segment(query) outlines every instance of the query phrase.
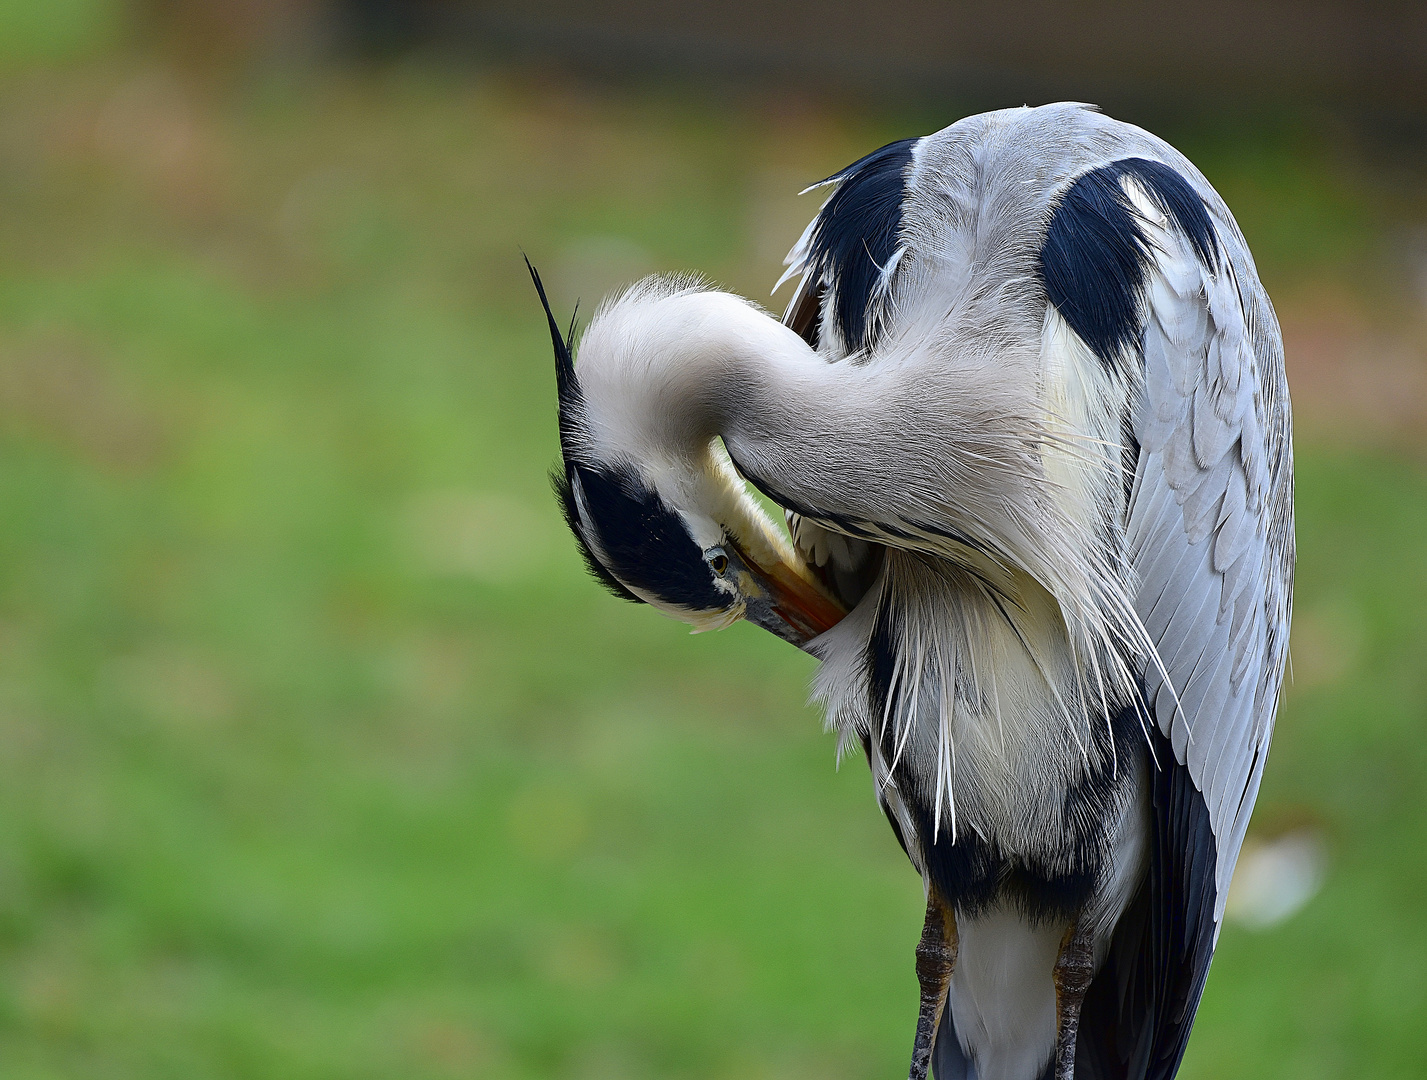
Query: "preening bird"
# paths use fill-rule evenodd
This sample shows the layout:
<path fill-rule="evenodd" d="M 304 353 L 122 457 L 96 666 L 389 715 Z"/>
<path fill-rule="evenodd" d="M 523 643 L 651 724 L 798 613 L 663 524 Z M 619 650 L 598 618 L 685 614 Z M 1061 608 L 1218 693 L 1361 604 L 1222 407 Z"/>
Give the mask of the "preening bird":
<path fill-rule="evenodd" d="M 1262 777 L 1286 657 L 1294 559 L 1290 411 L 1278 323 L 1233 216 L 1197 168 L 1161 139 L 1079 104 L 989 112 L 875 151 L 825 181 L 831 192 L 788 258 L 797 286 L 783 319 L 692 277 L 647 278 L 602 305 L 581 337 L 577 363 L 541 292 L 556 353 L 562 459 L 555 481 L 568 521 L 592 571 L 614 591 L 706 630 L 747 618 L 820 659 L 814 690 L 843 745 L 866 753 L 877 801 L 926 886 L 926 922 L 914 955 L 921 991 L 911 1080 L 1016 1080 L 1172 1077 L 1178 1069 L 1220 929 L 1229 882 Z M 786 535 L 747 492 L 749 483 L 787 511 Z"/>

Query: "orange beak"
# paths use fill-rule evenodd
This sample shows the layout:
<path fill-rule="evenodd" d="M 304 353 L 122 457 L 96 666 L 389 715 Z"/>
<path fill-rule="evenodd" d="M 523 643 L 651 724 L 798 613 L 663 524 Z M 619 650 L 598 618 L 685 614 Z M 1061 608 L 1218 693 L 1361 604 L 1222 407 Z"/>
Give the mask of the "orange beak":
<path fill-rule="evenodd" d="M 766 567 L 756 563 L 740 550 L 739 554 L 765 595 L 748 599 L 745 618 L 802 648 L 810 641 L 833 627 L 847 614 L 846 609 L 816 581 L 797 572 L 793 566 L 780 562 Z"/>

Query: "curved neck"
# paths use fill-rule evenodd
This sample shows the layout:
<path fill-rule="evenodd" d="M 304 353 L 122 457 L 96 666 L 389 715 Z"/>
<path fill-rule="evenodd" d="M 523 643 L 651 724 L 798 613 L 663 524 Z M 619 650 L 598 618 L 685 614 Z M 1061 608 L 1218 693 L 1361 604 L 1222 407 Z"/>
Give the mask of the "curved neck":
<path fill-rule="evenodd" d="M 709 505 L 707 491 L 690 490 L 718 480 L 711 443 L 720 436 L 740 468 L 785 507 L 828 519 L 893 524 L 905 535 L 894 543 L 959 559 L 966 549 L 983 551 L 1006 563 L 1021 565 L 1049 587 L 1056 582 L 1036 554 L 1055 548 L 1042 526 L 1048 525 L 1037 427 L 1042 423 L 1023 387 L 1035 380 L 1006 378 L 1006 354 L 998 367 L 965 363 L 933 346 L 903 343 L 898 352 L 869 363 L 825 361 L 788 327 L 730 293 L 636 289 L 597 314 L 581 342 L 577 371 L 585 401 L 588 434 L 602 460 L 623 460 L 651 467 L 681 494 L 671 505 Z M 928 533 L 906 533 L 898 523 L 928 523 Z"/>
<path fill-rule="evenodd" d="M 752 496 L 717 440 L 721 437 L 730 449 L 749 447 L 756 458 L 812 466 L 818 458 L 806 435 L 806 422 L 845 396 L 827 384 L 835 374 L 800 337 L 752 305 L 729 294 L 694 290 L 672 291 L 666 282 L 644 284 L 598 312 L 581 341 L 576 369 L 579 405 L 576 446 L 565 446 L 566 453 L 630 471 L 657 492 L 665 505 L 679 512 L 692 539 L 706 549 L 729 535 L 762 567 L 802 565 L 784 534 Z"/>
<path fill-rule="evenodd" d="M 703 456 L 715 436 L 749 442 L 774 455 L 795 449 L 797 430 L 841 399 L 839 373 L 792 331 L 744 300 L 723 292 L 693 291 L 652 298 L 632 294 L 597 314 L 581 341 L 577 365 L 589 437 L 599 446 L 602 458 L 687 460 Z"/>
<path fill-rule="evenodd" d="M 599 461 L 627 461 L 656 483 L 669 505 L 723 515 L 722 522 L 765 520 L 715 449 L 720 436 L 741 470 L 786 508 L 894 547 L 933 554 L 975 568 L 988 585 L 999 575 L 1025 572 L 1054 598 L 1080 655 L 1117 655 L 1122 642 L 1138 647 L 1144 632 L 1121 585 L 1114 547 L 1103 545 L 1076 492 L 1047 478 L 1046 454 L 1058 452 L 1041 395 L 1040 340 L 959 349 L 941 333 L 890 340 L 873 361 L 828 363 L 791 330 L 734 295 L 653 283 L 636 289 L 597 314 L 583 338 L 576 370 L 584 400 L 586 434 Z M 1113 468 L 1106 467 L 1102 480 L 1121 483 Z"/>

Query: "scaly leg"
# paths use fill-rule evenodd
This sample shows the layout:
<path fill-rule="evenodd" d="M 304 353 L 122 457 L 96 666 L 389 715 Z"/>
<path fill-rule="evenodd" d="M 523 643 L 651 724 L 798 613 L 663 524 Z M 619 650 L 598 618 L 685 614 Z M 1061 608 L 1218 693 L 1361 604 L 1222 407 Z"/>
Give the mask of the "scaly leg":
<path fill-rule="evenodd" d="M 1055 1080 L 1073 1080 L 1076 1045 L 1081 1006 L 1094 974 L 1094 949 L 1090 934 L 1076 922 L 1067 931 L 1060 948 L 1053 972 L 1057 1004 L 1057 1035 L 1055 1051 Z"/>
<path fill-rule="evenodd" d="M 954 911 L 943 903 L 935 887 L 930 885 L 924 926 L 916 951 L 916 969 L 921 989 L 919 1014 L 909 1075 L 909 1080 L 926 1080 L 939 1022 L 947 1003 L 949 985 L 957 958 L 958 944 Z"/>

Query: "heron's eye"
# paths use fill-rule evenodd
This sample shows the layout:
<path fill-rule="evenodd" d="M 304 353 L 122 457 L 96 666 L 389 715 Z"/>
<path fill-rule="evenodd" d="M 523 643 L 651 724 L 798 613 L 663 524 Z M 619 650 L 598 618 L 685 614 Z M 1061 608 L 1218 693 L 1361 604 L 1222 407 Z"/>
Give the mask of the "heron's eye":
<path fill-rule="evenodd" d="M 716 548 L 710 550 L 706 555 L 709 565 L 717 575 L 722 576 L 727 570 L 729 565 L 729 561 L 726 555 L 721 549 Z"/>

